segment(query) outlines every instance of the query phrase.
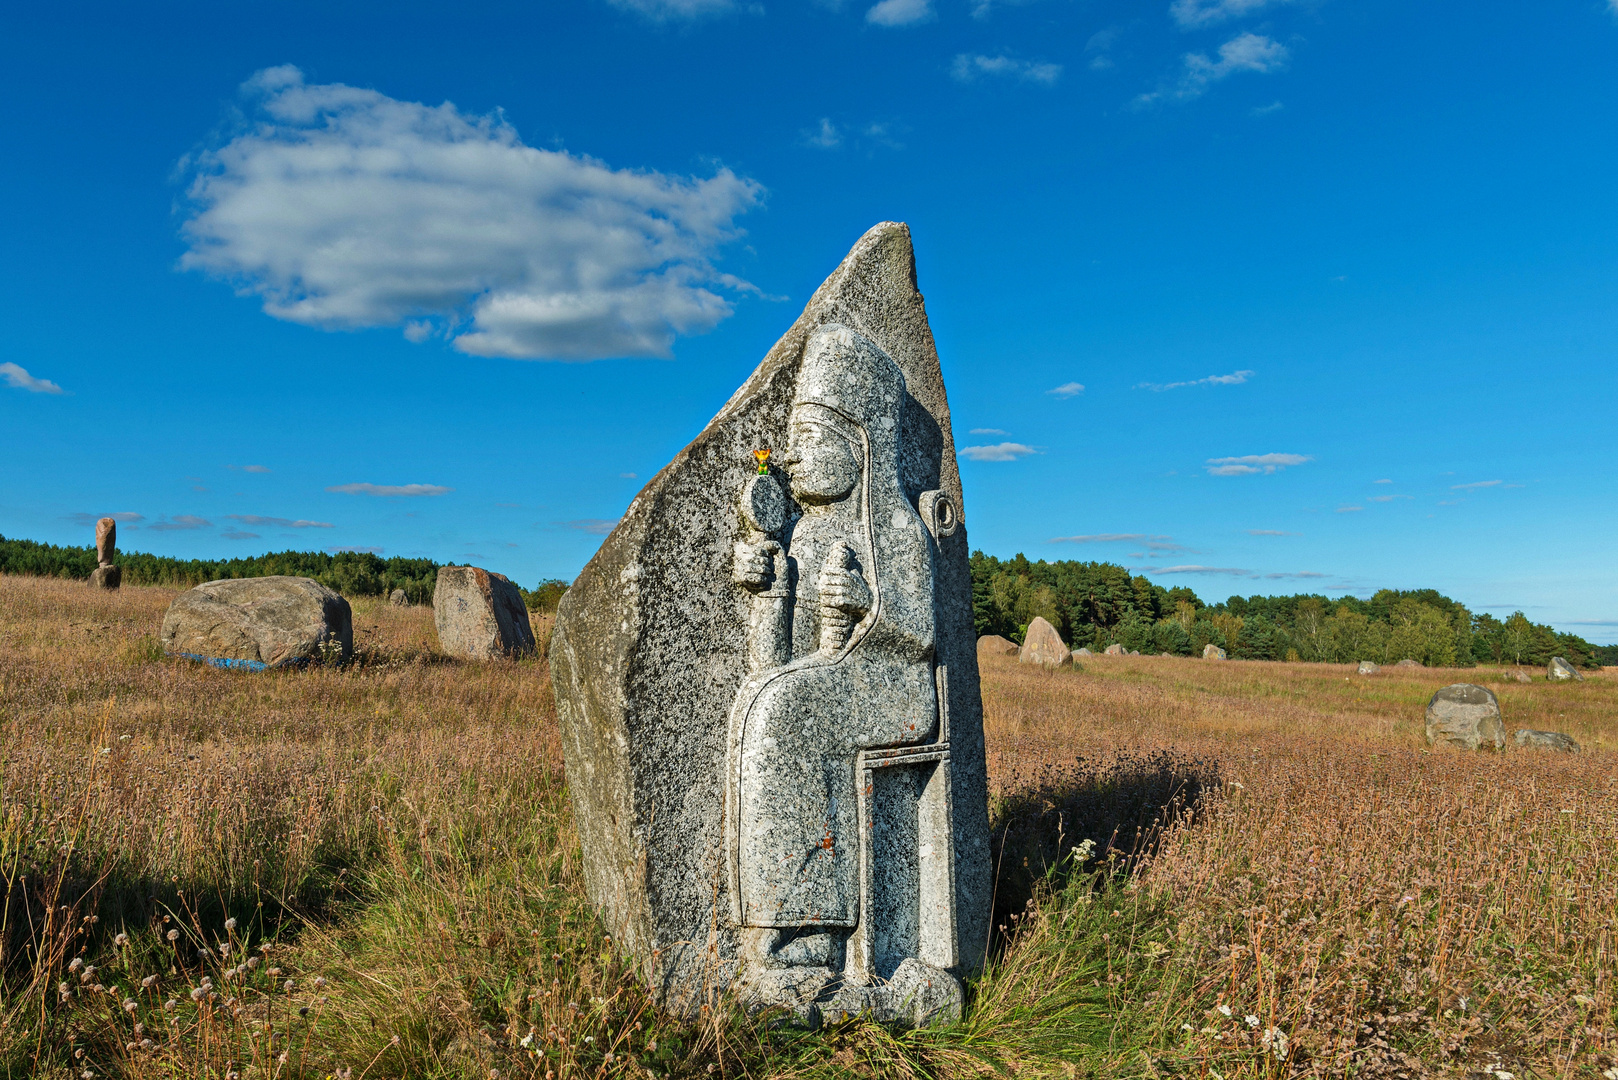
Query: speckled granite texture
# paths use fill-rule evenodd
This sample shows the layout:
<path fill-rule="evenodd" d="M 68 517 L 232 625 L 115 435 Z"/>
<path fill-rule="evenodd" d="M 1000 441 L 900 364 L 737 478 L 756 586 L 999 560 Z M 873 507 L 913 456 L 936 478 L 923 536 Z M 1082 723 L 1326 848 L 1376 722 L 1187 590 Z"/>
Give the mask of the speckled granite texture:
<path fill-rule="evenodd" d="M 798 319 L 704 431 L 643 489 L 562 601 L 550 653 L 569 779 L 591 895 L 614 934 L 671 1008 L 687 1013 L 730 989 L 754 1003 L 791 1005 L 807 1020 L 856 1010 L 921 1024 L 957 1013 L 960 976 L 981 967 L 991 899 L 982 722 L 963 508 L 944 387 L 904 224 L 884 223 L 865 234 Z M 760 476 L 755 451 L 776 451 Z"/>

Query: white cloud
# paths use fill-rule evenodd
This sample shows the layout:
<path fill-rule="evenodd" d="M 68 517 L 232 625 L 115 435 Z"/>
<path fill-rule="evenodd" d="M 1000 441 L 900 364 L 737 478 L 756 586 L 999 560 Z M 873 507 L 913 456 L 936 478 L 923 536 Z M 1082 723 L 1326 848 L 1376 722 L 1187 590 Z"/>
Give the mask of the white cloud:
<path fill-rule="evenodd" d="M 1390 479 L 1379 479 L 1372 482 L 1378 484 L 1391 484 L 1394 482 Z"/>
<path fill-rule="evenodd" d="M 236 529 L 231 529 L 222 532 L 219 534 L 222 538 L 230 540 L 238 540 L 255 539 L 259 538 L 259 534 Z"/>
<path fill-rule="evenodd" d="M 1411 500 L 1415 497 L 1405 494 L 1393 494 L 1387 495 L 1373 496 L 1369 497 L 1369 501 L 1380 502 L 1389 502 L 1401 499 Z"/>
<path fill-rule="evenodd" d="M 1225 568 L 1196 565 L 1180 565 L 1171 567 L 1151 569 L 1151 572 L 1159 574 L 1173 574 L 1190 573 L 1213 574 L 1240 576 L 1253 576 L 1253 571 L 1240 568 Z"/>
<path fill-rule="evenodd" d="M 997 462 L 1014 461 L 1021 457 L 1038 453 L 1034 448 L 1019 443 L 1003 442 L 998 444 L 979 446 L 968 446 L 961 449 L 961 454 L 970 460 L 976 461 Z"/>
<path fill-rule="evenodd" d="M 707 16 L 727 13 L 736 9 L 735 0 L 607 0 L 612 6 L 641 15 L 655 22 L 698 19 Z"/>
<path fill-rule="evenodd" d="M 1197 29 L 1252 14 L 1272 4 L 1287 3 L 1291 0 L 1175 0 L 1170 6 L 1170 14 L 1181 29 Z"/>
<path fill-rule="evenodd" d="M 1451 486 L 1451 490 L 1474 490 L 1502 485 L 1502 480 L 1489 480 L 1484 481 L 1453 485 Z"/>
<path fill-rule="evenodd" d="M 1200 379 L 1174 382 L 1166 384 L 1145 383 L 1137 384 L 1135 389 L 1146 389 L 1159 392 L 1185 387 L 1209 385 L 1236 385 L 1243 384 L 1256 373 L 1251 370 L 1242 370 L 1225 375 L 1213 375 Z"/>
<path fill-rule="evenodd" d="M 1113 61 L 1108 54 L 1120 35 L 1120 29 L 1113 27 L 1096 32 L 1088 39 L 1084 49 L 1084 54 L 1092 56 L 1087 65 L 1093 70 L 1099 71 L 1109 69 L 1115 66 Z"/>
<path fill-rule="evenodd" d="M 803 139 L 806 145 L 822 149 L 834 149 L 842 144 L 842 134 L 834 123 L 828 118 L 822 117 L 817 128 L 803 131 Z"/>
<path fill-rule="evenodd" d="M 931 5 L 931 0 L 882 0 L 867 11 L 865 21 L 878 25 L 893 27 L 911 25 L 932 19 L 934 15 Z"/>
<path fill-rule="evenodd" d="M 59 385 L 49 380 L 34 377 L 26 369 L 12 362 L 0 363 L 0 375 L 10 387 L 26 390 L 31 392 L 58 395 L 65 393 Z"/>
<path fill-rule="evenodd" d="M 1308 456 L 1294 454 L 1273 453 L 1261 455 L 1249 455 L 1207 459 L 1207 471 L 1210 475 L 1223 476 L 1251 475 L 1260 473 L 1272 474 L 1286 467 L 1303 464 L 1314 459 Z"/>
<path fill-rule="evenodd" d="M 1248 534 L 1254 536 L 1300 536 L 1301 533 L 1277 530 L 1255 529 L 1248 529 Z"/>
<path fill-rule="evenodd" d="M 102 517 L 109 517 L 119 524 L 133 528 L 137 527 L 134 523 L 144 520 L 144 515 L 133 512 L 120 512 L 100 514 L 78 512 L 67 515 L 67 519 L 77 524 L 89 526 L 97 524 Z"/>
<path fill-rule="evenodd" d="M 412 338 L 427 336 L 422 323 L 445 334 L 459 351 L 482 356 L 584 360 L 612 356 L 668 356 L 675 335 L 706 332 L 732 312 L 731 302 L 713 288 L 752 289 L 711 265 L 716 248 L 740 235 L 733 219 L 760 203 L 762 187 L 723 168 L 706 180 L 610 167 L 589 157 L 526 146 L 500 114 L 466 115 L 451 104 L 428 106 L 341 84 L 306 85 L 296 67 L 261 70 L 243 88 L 256 102 L 257 121 L 225 145 L 185 163 L 193 173 L 182 266 L 229 279 L 276 318 L 332 329 L 406 325 Z"/>
<path fill-rule="evenodd" d="M 1009 434 L 1005 430 L 993 428 L 974 428 L 969 431 L 970 435 L 991 436 L 997 435 L 1002 436 Z"/>
<path fill-rule="evenodd" d="M 958 54 L 954 59 L 951 70 L 952 77 L 961 82 L 971 82 L 981 77 L 1005 77 L 1049 86 L 1054 85 L 1063 70 L 1062 65 L 1054 63 L 1026 61 L 1002 55 L 992 56 L 977 54 Z"/>
<path fill-rule="evenodd" d="M 326 492 L 385 497 L 403 497 L 440 496 L 452 492 L 454 488 L 437 485 L 424 484 L 390 485 L 379 485 L 368 483 L 353 483 L 326 487 Z"/>
<path fill-rule="evenodd" d="M 174 531 L 193 530 L 212 526 L 211 522 L 199 516 L 193 515 L 176 515 L 171 518 L 151 524 L 147 528 L 152 531 Z"/>
<path fill-rule="evenodd" d="M 1340 514 L 1344 513 L 1361 512 L 1365 508 L 1357 505 L 1347 505 L 1337 508 L 1335 512 Z"/>
<path fill-rule="evenodd" d="M 1094 534 L 1052 538 L 1051 542 L 1084 543 L 1126 542 L 1141 541 L 1147 539 L 1147 534 Z"/>
<path fill-rule="evenodd" d="M 228 519 L 238 521 L 245 525 L 257 527 L 312 528 L 333 528 L 334 524 L 323 522 L 300 519 L 291 519 L 253 515 L 233 515 L 227 515 Z"/>
<path fill-rule="evenodd" d="M 259 474 L 269 474 L 272 470 L 267 467 L 260 465 L 249 465 L 245 466 L 227 465 L 226 468 L 236 471 Z"/>
<path fill-rule="evenodd" d="M 1070 398 L 1083 393 L 1085 389 L 1084 385 L 1077 382 L 1068 382 L 1045 392 L 1048 394 L 1063 398 Z"/>
<path fill-rule="evenodd" d="M 1136 105 L 1145 106 L 1165 99 L 1183 101 L 1194 99 L 1204 93 L 1211 84 L 1238 72 L 1271 73 L 1284 67 L 1290 55 L 1284 45 L 1264 35 L 1245 32 L 1232 38 L 1220 46 L 1217 59 L 1210 59 L 1205 53 L 1189 53 L 1184 56 L 1184 71 L 1178 85 L 1171 90 L 1161 90 L 1142 95 L 1136 99 Z"/>

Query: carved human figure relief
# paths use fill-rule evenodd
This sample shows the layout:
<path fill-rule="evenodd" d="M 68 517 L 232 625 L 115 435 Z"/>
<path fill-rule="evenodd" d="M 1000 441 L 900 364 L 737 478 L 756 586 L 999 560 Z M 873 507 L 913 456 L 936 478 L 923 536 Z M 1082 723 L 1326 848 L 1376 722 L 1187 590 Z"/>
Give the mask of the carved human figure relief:
<path fill-rule="evenodd" d="M 864 982 L 890 977 L 919 941 L 882 955 L 850 950 L 851 931 L 863 925 L 877 934 L 871 887 L 887 868 L 872 865 L 870 837 L 862 838 L 862 752 L 932 743 L 941 747 L 923 762 L 933 773 L 948 767 L 940 744 L 940 712 L 934 659 L 933 560 L 927 527 L 901 487 L 899 418 L 905 396 L 903 373 L 880 348 L 845 326 L 824 326 L 808 341 L 789 422 L 789 444 L 777 460 L 791 500 L 772 474 L 753 477 L 741 495 L 751 536 L 735 546 L 734 582 L 754 598 L 749 630 L 750 675 L 739 689 L 730 720 L 727 846 L 731 857 L 733 918 L 742 927 L 742 961 L 766 997 L 773 981 L 799 987 L 809 974 Z M 917 814 L 915 789 L 907 795 L 900 817 Z"/>

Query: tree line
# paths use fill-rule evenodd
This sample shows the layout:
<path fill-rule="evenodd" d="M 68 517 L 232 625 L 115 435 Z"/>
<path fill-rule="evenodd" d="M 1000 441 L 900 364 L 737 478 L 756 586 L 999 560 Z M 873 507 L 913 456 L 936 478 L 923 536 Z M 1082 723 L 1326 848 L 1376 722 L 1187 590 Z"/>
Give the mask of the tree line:
<path fill-rule="evenodd" d="M 440 563 L 430 559 L 397 556 L 385 558 L 370 552 L 310 552 L 288 551 L 224 560 L 181 559 L 119 549 L 114 559 L 126 584 L 188 588 L 207 581 L 280 575 L 309 577 L 345 596 L 383 596 L 401 588 L 412 604 L 431 604 Z M 60 546 L 0 536 L 0 573 L 87 579 L 98 564 L 94 547 Z M 555 579 L 545 579 L 532 590 L 519 587 L 530 610 L 553 611 L 568 583 Z"/>
<path fill-rule="evenodd" d="M 1206 605 L 1189 587 L 1166 588 L 1113 563 L 1029 560 L 1020 554 L 1006 561 L 975 551 L 970 558 L 976 633 L 1001 635 L 1019 643 L 1033 617 L 1044 616 L 1073 648 L 1088 647 L 1098 652 L 1114 643 L 1139 652 L 1199 656 L 1207 644 L 1219 645 L 1231 658 L 1352 663 L 1363 659 L 1386 664 L 1409 658 L 1430 666 L 1473 666 L 1480 663 L 1542 665 L 1557 655 L 1580 667 L 1599 667 L 1598 649 L 1577 635 L 1560 633 L 1517 612 L 1503 620 L 1471 610 L 1434 590 L 1381 590 L 1367 600 L 1350 596 L 1335 600 L 1319 594 L 1231 597 L 1219 605 Z"/>

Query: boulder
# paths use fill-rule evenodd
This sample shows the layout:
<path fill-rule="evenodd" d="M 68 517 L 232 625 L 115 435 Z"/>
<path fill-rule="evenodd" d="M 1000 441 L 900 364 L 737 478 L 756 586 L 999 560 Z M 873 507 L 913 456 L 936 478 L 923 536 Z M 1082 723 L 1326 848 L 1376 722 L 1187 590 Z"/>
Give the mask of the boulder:
<path fill-rule="evenodd" d="M 115 565 L 99 567 L 93 570 L 89 580 L 92 587 L 108 590 L 117 590 L 121 584 L 121 568 Z"/>
<path fill-rule="evenodd" d="M 984 745 L 968 546 L 949 409 L 905 225 L 885 223 L 867 233 L 716 417 L 642 489 L 560 602 L 549 656 L 585 887 L 620 952 L 664 1007 L 688 1017 L 730 992 L 749 1008 L 774 1006 L 832 1016 L 863 1012 L 907 1023 L 949 1018 L 963 976 L 982 968 L 993 894 Z"/>
<path fill-rule="evenodd" d="M 1573 739 L 1563 733 L 1528 729 L 1518 729 L 1514 735 L 1514 743 L 1521 748 L 1578 753 L 1581 746 Z"/>
<path fill-rule="evenodd" d="M 1395 666 L 1399 668 L 1424 668 L 1424 665 L 1420 662 L 1410 658 L 1406 658 L 1399 661 Z"/>
<path fill-rule="evenodd" d="M 1174 654 L 1164 651 L 1158 654 L 1160 658 L 1173 658 Z"/>
<path fill-rule="evenodd" d="M 1380 670 L 1379 664 L 1366 660 L 1359 661 L 1357 673 L 1361 675 L 1370 675 L 1377 674 Z"/>
<path fill-rule="evenodd" d="M 1426 735 L 1429 744 L 1443 743 L 1467 750 L 1490 748 L 1500 750 L 1505 746 L 1505 731 L 1496 695 L 1487 688 L 1472 684 L 1451 684 L 1434 693 L 1426 709 Z"/>
<path fill-rule="evenodd" d="M 476 660 L 487 660 L 507 656 L 515 658 L 535 654 L 537 644 L 520 590 L 503 575 L 472 566 L 443 566 L 438 571 L 433 600 L 435 627 L 442 647 L 449 655 Z"/>
<path fill-rule="evenodd" d="M 392 606 L 400 607 L 409 606 L 408 596 L 402 588 L 396 588 L 390 591 L 388 598 L 389 602 Z"/>
<path fill-rule="evenodd" d="M 1073 662 L 1071 653 L 1052 624 L 1043 618 L 1036 615 L 1029 624 L 1018 657 L 1020 663 L 1033 663 L 1049 667 L 1055 667 Z"/>
<path fill-rule="evenodd" d="M 1218 660 L 1222 661 L 1227 659 L 1227 655 L 1224 649 L 1212 643 L 1207 643 L 1203 651 L 1203 659 L 1208 660 Z"/>
<path fill-rule="evenodd" d="M 1584 681 L 1583 675 L 1565 659 L 1560 657 L 1553 657 L 1550 661 L 1547 668 L 1547 680 L 1552 681 Z"/>
<path fill-rule="evenodd" d="M 1126 655 L 1126 649 L 1119 643 L 1113 643 L 1106 647 L 1104 651 L 1104 655 L 1115 656 Z"/>
<path fill-rule="evenodd" d="M 1093 651 L 1086 647 L 1081 647 L 1073 651 L 1073 656 L 1075 660 L 1082 658 L 1092 657 L 1096 655 Z"/>
<path fill-rule="evenodd" d="M 1006 638 L 998 635 L 983 635 L 977 639 L 977 651 L 979 655 L 1007 656 L 1019 653 L 1020 646 Z"/>
<path fill-rule="evenodd" d="M 353 649 L 351 608 L 346 599 L 310 578 L 286 576 L 210 581 L 181 594 L 172 602 L 161 626 L 161 645 L 167 654 L 201 661 L 217 667 L 257 671 L 313 661 L 349 659 Z"/>
<path fill-rule="evenodd" d="M 91 574 L 90 583 L 92 587 L 108 590 L 117 590 L 121 584 L 121 569 L 113 563 L 116 552 L 116 520 L 110 517 L 104 517 L 97 522 L 96 533 L 96 543 L 98 566 Z"/>
<path fill-rule="evenodd" d="M 1533 680 L 1527 673 L 1519 668 L 1507 673 L 1506 677 L 1521 684 L 1531 684 Z"/>

